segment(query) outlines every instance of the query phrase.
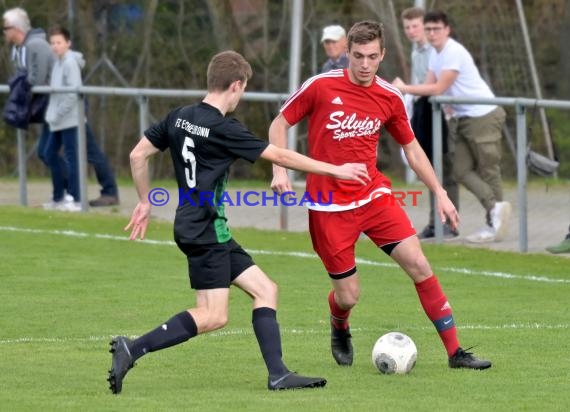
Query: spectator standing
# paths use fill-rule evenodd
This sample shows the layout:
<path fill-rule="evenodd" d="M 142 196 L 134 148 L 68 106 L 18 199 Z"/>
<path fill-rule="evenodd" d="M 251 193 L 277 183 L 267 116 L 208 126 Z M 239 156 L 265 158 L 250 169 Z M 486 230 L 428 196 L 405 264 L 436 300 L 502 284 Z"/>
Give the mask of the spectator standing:
<path fill-rule="evenodd" d="M 47 152 L 52 154 L 49 160 L 52 168 L 57 168 L 56 155 L 63 144 L 66 161 L 69 165 L 69 194 L 73 196 L 74 202 L 64 202 L 57 205 L 59 210 L 76 211 L 80 210 L 79 168 L 77 156 L 78 144 L 78 98 L 76 93 L 52 93 L 46 114 L 46 120 L 50 128 L 50 135 Z M 81 70 L 85 64 L 82 54 L 71 49 L 70 31 L 62 27 L 53 27 L 49 33 L 51 47 L 56 58 L 52 71 L 50 86 L 55 87 L 78 87 L 82 85 Z M 97 178 L 102 187 L 100 198 L 90 202 L 90 206 L 111 206 L 119 203 L 117 185 L 112 171 L 106 158 L 97 145 L 90 127 L 86 124 L 87 161 L 94 165 Z M 54 200 L 59 199 L 63 191 L 63 184 L 58 178 L 60 174 L 52 174 L 54 190 Z"/>
<path fill-rule="evenodd" d="M 27 82 L 30 87 L 37 86 L 46 86 L 50 84 L 50 76 L 54 60 L 54 57 L 47 40 L 45 30 L 38 28 L 32 28 L 27 12 L 21 8 L 11 8 L 3 13 L 3 31 L 5 39 L 12 47 L 11 57 L 17 72 L 25 73 Z M 68 166 L 63 158 L 57 153 L 50 154 L 46 150 L 50 133 L 48 124 L 43 120 L 43 113 L 40 113 L 42 130 L 37 145 L 37 154 L 41 161 L 49 168 L 53 180 L 58 181 L 63 189 L 58 188 L 57 194 L 54 187 L 54 196 L 51 202 L 43 206 L 50 208 L 57 203 L 64 201 L 64 191 L 67 187 Z M 30 107 L 21 108 L 29 113 Z M 52 156 L 54 160 L 50 163 Z"/>
<path fill-rule="evenodd" d="M 347 42 L 346 33 L 343 27 L 339 25 L 332 25 L 324 27 L 322 35 L 321 42 L 323 45 L 327 58 L 326 62 L 323 64 L 321 72 L 324 73 L 334 69 L 343 69 L 348 67 L 348 58 L 346 52 Z"/>
<path fill-rule="evenodd" d="M 502 130 L 506 116 L 502 106 L 488 105 L 452 104 L 453 113 L 450 122 L 450 137 L 455 146 L 453 173 L 455 179 L 475 195 L 486 211 L 485 224 L 479 231 L 466 237 L 467 241 L 478 243 L 501 241 L 508 231 L 511 208 L 510 203 L 503 200 L 503 194 L 500 162 L 502 154 Z M 408 85 L 398 78 L 392 83 L 403 92 L 421 96 L 446 95 L 456 97 L 470 97 L 493 98 L 494 94 L 482 78 L 470 54 L 465 47 L 450 37 L 450 28 L 447 15 L 441 11 L 429 11 L 424 18 L 424 27 L 428 40 L 435 50 L 431 51 L 427 76 L 423 84 Z"/>
<path fill-rule="evenodd" d="M 420 84 L 424 83 L 428 70 L 428 63 L 432 47 L 427 40 L 423 20 L 425 12 L 422 8 L 414 7 L 403 10 L 401 16 L 405 35 L 412 43 L 411 59 L 412 63 L 411 84 Z M 429 96 L 416 96 L 413 100 L 413 105 L 411 123 L 415 136 L 432 164 L 433 164 L 432 110 Z M 448 134 L 447 121 L 442 113 L 443 176 L 443 188 L 447 191 L 448 197 L 459 211 L 459 193 L 458 186 L 453 176 L 453 153 L 448 141 Z M 434 220 L 434 196 L 430 191 L 430 209 L 428 225 L 418 235 L 420 239 L 429 239 L 435 237 Z M 444 233 L 444 238 L 450 239 L 458 236 L 458 231 L 453 229 L 446 223 L 443 227 Z"/>

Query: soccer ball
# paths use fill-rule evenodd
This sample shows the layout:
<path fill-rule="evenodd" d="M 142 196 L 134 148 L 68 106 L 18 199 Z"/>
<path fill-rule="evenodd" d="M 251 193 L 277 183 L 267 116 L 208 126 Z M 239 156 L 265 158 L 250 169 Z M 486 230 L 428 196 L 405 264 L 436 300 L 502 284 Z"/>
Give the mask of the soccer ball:
<path fill-rule="evenodd" d="M 372 351 L 372 362 L 379 371 L 384 374 L 405 374 L 410 372 L 415 365 L 417 357 L 417 349 L 415 344 L 409 336 L 399 332 L 390 332 L 380 337 L 376 342 Z"/>

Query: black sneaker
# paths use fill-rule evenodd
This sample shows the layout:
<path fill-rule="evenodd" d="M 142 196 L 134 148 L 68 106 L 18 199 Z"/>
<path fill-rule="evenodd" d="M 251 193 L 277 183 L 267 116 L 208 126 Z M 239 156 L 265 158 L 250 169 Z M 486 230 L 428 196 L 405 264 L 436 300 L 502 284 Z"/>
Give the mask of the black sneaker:
<path fill-rule="evenodd" d="M 122 382 L 129 369 L 131 369 L 134 365 L 133 359 L 130 351 L 131 341 L 125 337 L 121 336 L 113 339 L 110 343 L 111 347 L 110 351 L 112 354 L 112 367 L 109 371 L 109 376 L 107 380 L 110 384 L 110 390 L 115 394 L 119 394 L 122 389 Z"/>
<path fill-rule="evenodd" d="M 444 239 L 448 240 L 457 238 L 458 236 L 459 238 L 459 233 L 457 230 L 453 230 L 450 226 L 450 225 L 446 223 L 443 227 L 443 235 Z"/>
<path fill-rule="evenodd" d="M 431 225 L 427 225 L 418 236 L 419 240 L 435 239 L 435 228 Z M 457 230 L 453 230 L 447 223 L 443 225 L 443 238 L 446 240 L 450 240 L 459 237 L 459 233 Z"/>
<path fill-rule="evenodd" d="M 485 360 L 481 360 L 473 356 L 472 352 L 468 352 L 459 347 L 455 353 L 449 358 L 448 363 L 450 368 L 464 368 L 471 369 L 482 370 L 492 367 L 492 362 Z M 472 348 L 468 348 L 468 350 Z"/>
<path fill-rule="evenodd" d="M 338 364 L 342 366 L 351 366 L 353 362 L 353 347 L 351 341 L 352 337 L 350 333 L 350 327 L 345 330 L 335 328 L 331 323 L 331 349 L 333 357 Z"/>
<path fill-rule="evenodd" d="M 308 377 L 299 375 L 294 372 L 289 372 L 282 376 L 283 377 L 274 378 L 270 376 L 268 379 L 268 390 L 283 390 L 296 389 L 313 388 L 324 387 L 327 383 L 326 379 L 318 377 Z"/>
<path fill-rule="evenodd" d="M 118 196 L 101 195 L 99 198 L 92 200 L 89 201 L 89 205 L 92 207 L 97 207 L 112 206 L 119 205 L 120 202 Z"/>
<path fill-rule="evenodd" d="M 427 239 L 434 238 L 435 236 L 435 230 L 434 226 L 430 225 L 426 225 L 423 230 L 419 233 L 418 238 L 421 239 Z"/>

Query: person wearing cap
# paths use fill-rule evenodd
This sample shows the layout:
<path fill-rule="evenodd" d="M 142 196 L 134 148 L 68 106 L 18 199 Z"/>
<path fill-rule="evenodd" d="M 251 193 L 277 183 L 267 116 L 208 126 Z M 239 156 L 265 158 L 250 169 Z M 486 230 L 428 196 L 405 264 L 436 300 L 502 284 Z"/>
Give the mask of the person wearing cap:
<path fill-rule="evenodd" d="M 331 25 L 324 28 L 321 40 L 326 54 L 328 58 L 326 62 L 323 64 L 321 72 L 324 73 L 334 69 L 342 69 L 348 67 L 347 44 L 346 33 L 343 27 L 339 25 Z"/>

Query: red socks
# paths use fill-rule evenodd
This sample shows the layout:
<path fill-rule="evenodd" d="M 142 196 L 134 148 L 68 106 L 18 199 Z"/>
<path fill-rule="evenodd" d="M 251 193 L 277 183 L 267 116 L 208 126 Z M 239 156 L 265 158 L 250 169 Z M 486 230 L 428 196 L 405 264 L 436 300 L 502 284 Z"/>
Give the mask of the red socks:
<path fill-rule="evenodd" d="M 437 277 L 434 275 L 429 278 L 415 285 L 421 304 L 427 316 L 433 323 L 447 351 L 448 357 L 452 356 L 460 345 L 457 336 L 457 332 L 453 318 L 451 307 L 445 295 L 442 290 Z M 349 327 L 348 318 L 350 314 L 350 310 L 345 310 L 339 307 L 334 298 L 334 289 L 328 294 L 328 299 L 331 315 L 331 323 L 337 329 L 345 330 Z"/>
<path fill-rule="evenodd" d="M 349 327 L 348 318 L 350 314 L 350 309 L 346 310 L 340 308 L 336 302 L 334 298 L 334 290 L 331 290 L 328 296 L 328 300 L 331 314 L 331 322 L 333 326 L 337 329 L 345 330 Z"/>
<path fill-rule="evenodd" d="M 451 307 L 447 299 L 442 290 L 437 277 L 434 275 L 429 278 L 415 285 L 421 304 L 427 316 L 433 323 L 447 351 L 448 357 L 452 356 L 456 351 L 459 346 L 459 342 L 457 338 L 457 333 L 452 314 Z"/>

